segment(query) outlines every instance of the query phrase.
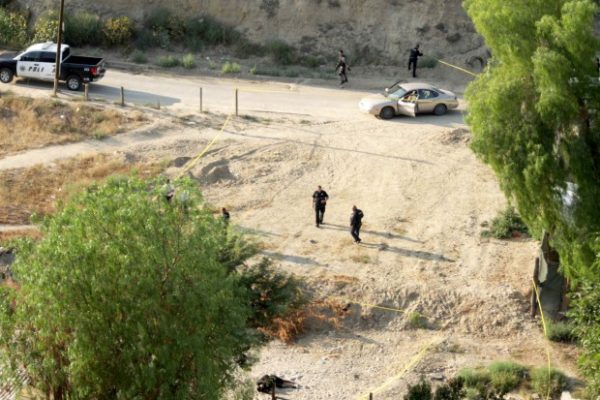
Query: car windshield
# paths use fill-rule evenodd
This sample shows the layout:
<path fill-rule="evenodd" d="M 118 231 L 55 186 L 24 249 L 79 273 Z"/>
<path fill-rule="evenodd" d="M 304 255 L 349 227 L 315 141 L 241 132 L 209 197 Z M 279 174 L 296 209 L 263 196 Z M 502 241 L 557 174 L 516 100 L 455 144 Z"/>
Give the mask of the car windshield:
<path fill-rule="evenodd" d="M 404 96 L 407 92 L 408 91 L 401 86 L 397 85 L 395 85 L 388 89 L 385 93 L 386 97 L 397 99 L 399 99 Z"/>

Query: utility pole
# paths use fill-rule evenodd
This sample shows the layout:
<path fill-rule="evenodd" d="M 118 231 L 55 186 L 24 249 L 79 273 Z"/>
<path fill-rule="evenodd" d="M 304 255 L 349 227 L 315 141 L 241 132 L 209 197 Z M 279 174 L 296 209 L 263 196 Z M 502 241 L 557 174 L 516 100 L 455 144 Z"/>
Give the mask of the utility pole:
<path fill-rule="evenodd" d="M 55 64 L 55 72 L 54 83 L 53 96 L 56 97 L 57 95 L 60 76 L 61 62 L 61 48 L 63 37 L 64 15 L 64 0 L 60 0 L 60 9 L 58 29 L 57 38 L 57 48 Z"/>

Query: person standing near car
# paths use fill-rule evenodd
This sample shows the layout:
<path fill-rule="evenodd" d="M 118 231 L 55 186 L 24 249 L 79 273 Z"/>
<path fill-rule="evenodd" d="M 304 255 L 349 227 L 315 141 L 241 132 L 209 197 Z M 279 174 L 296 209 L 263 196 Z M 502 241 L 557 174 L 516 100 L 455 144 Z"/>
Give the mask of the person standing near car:
<path fill-rule="evenodd" d="M 329 198 L 328 194 L 324 191 L 320 185 L 319 185 L 317 190 L 313 194 L 313 207 L 315 211 L 315 220 L 316 228 L 323 224 L 323 220 L 327 202 Z"/>
<path fill-rule="evenodd" d="M 419 50 L 420 46 L 418 43 L 414 48 L 410 50 L 410 54 L 409 58 L 408 69 L 410 71 L 412 66 L 412 72 L 413 78 L 416 78 L 416 71 L 417 67 L 418 57 L 423 56 L 423 53 Z"/>
<path fill-rule="evenodd" d="M 364 213 L 354 205 L 353 205 L 352 209 L 352 213 L 350 219 L 351 234 L 354 240 L 357 244 L 361 242 L 360 236 L 360 229 L 362 225 L 362 218 L 364 217 Z"/>
<path fill-rule="evenodd" d="M 347 73 L 348 72 L 350 71 L 350 67 L 348 66 L 346 58 L 344 53 L 342 49 L 339 50 L 338 64 L 336 65 L 336 69 L 340 78 L 340 86 L 342 86 L 346 83 L 348 82 Z"/>

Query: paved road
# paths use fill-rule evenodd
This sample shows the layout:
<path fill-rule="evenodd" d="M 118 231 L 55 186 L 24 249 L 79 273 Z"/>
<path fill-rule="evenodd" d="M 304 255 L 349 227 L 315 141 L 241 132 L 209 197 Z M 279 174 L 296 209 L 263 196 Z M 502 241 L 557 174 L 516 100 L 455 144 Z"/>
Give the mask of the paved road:
<path fill-rule="evenodd" d="M 161 74 L 138 74 L 110 69 L 104 79 L 90 86 L 90 96 L 95 99 L 99 98 L 113 102 L 120 101 L 120 86 L 125 88 L 126 102 L 138 105 L 155 105 L 160 102 L 161 107 L 191 111 L 199 109 L 199 89 L 203 87 L 203 102 L 205 110 L 224 112 L 233 112 L 235 108 L 235 88 L 239 87 L 239 113 L 261 111 L 301 114 L 324 117 L 344 118 L 358 114 L 357 103 L 366 93 L 342 89 L 328 89 L 282 83 L 268 83 L 204 77 L 180 77 Z M 0 90 L 12 90 L 21 94 L 36 96 L 49 94 L 52 89 L 52 83 L 19 80 L 9 86 L 1 85 Z M 61 83 L 62 94 L 71 97 L 82 96 L 82 93 L 69 92 Z"/>

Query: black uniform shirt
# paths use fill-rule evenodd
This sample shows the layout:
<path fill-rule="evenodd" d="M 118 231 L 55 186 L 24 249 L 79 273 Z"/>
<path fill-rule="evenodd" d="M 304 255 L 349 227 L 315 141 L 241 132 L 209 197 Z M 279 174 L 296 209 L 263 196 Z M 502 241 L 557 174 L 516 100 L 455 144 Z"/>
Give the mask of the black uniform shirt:
<path fill-rule="evenodd" d="M 313 202 L 316 204 L 321 205 L 325 205 L 328 199 L 329 198 L 327 193 L 323 190 L 320 191 L 318 190 L 313 193 Z"/>

